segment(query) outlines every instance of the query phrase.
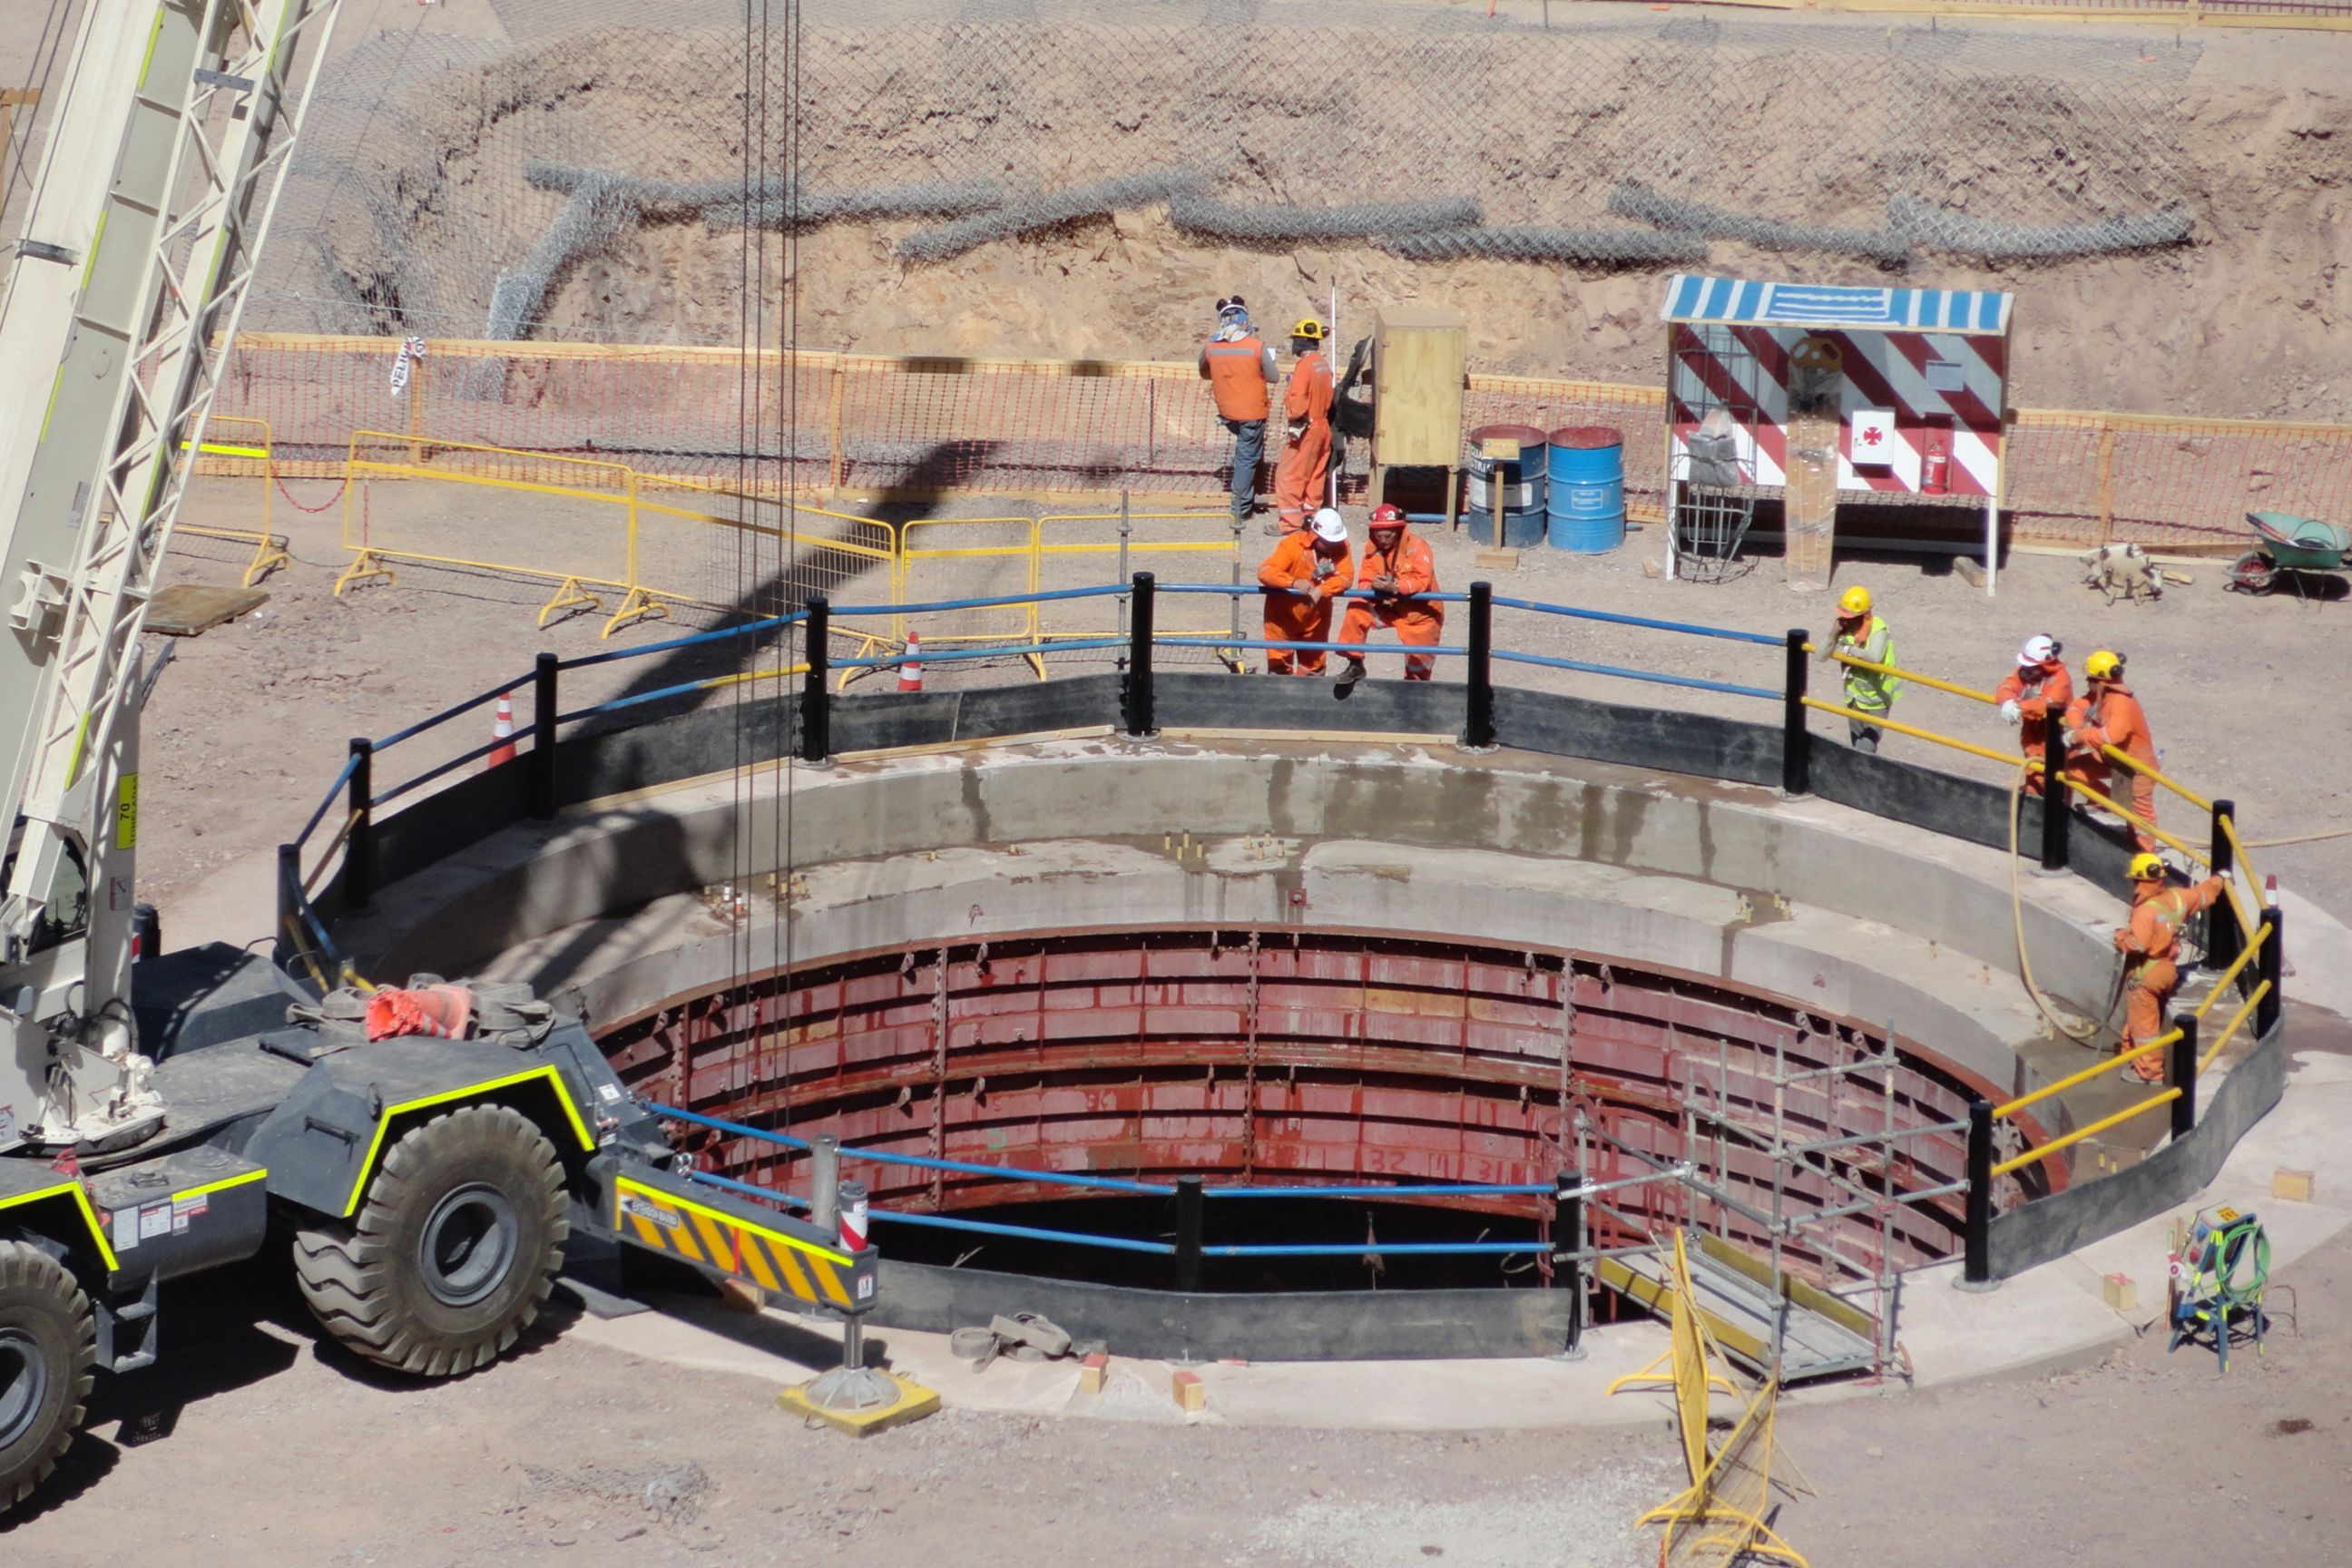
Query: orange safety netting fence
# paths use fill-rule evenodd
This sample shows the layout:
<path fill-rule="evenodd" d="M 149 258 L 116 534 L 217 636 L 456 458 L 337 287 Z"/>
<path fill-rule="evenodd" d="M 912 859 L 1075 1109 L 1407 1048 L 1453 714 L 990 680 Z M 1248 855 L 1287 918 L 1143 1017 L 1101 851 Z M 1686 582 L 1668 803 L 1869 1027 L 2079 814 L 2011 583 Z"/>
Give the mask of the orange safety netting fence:
<path fill-rule="evenodd" d="M 793 491 L 863 500 L 933 499 L 956 494 L 1038 498 L 1131 491 L 1143 498 L 1216 495 L 1232 445 L 1190 363 L 1013 361 L 766 351 L 749 371 L 733 348 L 434 342 L 401 392 L 391 384 L 397 339 L 255 333 L 238 339 L 219 405 L 222 415 L 269 422 L 278 478 L 346 479 L 355 431 L 373 430 L 408 469 L 458 466 L 478 478 L 562 485 L 581 460 L 622 463 L 635 472 L 751 497 Z M 2008 445 L 2004 504 L 2014 541 L 2081 546 L 2124 539 L 2168 548 L 2230 548 L 2243 539 L 2245 510 L 2280 510 L 2334 519 L 2352 516 L 2352 426 L 2029 409 L 2015 415 Z M 1465 389 L 1464 426 L 1601 425 L 1623 430 L 1628 509 L 1638 521 L 1660 517 L 1664 501 L 1663 393 L 1650 386 L 1472 374 Z M 247 471 L 249 460 L 208 456 L 208 471 Z"/>

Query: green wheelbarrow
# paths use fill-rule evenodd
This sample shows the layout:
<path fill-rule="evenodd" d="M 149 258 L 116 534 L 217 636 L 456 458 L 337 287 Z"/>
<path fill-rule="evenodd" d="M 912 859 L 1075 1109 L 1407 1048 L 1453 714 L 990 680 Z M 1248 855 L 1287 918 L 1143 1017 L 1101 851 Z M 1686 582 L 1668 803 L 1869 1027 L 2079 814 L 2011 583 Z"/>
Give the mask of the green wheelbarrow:
<path fill-rule="evenodd" d="M 2229 587 L 2242 592 L 2263 595 L 2275 589 L 2284 575 L 2302 593 L 2304 574 L 2334 574 L 2347 571 L 2347 554 L 2352 554 L 2352 531 L 2336 524 L 2282 511 L 2258 511 L 2245 514 L 2258 539 L 2257 547 L 2238 559 L 2231 568 Z"/>

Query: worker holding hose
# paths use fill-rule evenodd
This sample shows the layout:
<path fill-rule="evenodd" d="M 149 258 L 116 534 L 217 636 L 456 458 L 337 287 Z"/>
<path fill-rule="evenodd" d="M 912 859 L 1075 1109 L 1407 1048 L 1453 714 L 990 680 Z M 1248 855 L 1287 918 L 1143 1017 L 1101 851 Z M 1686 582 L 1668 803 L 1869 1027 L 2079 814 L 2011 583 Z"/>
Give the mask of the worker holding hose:
<path fill-rule="evenodd" d="M 1288 536 L 1307 527 L 1309 515 L 1324 498 L 1332 445 L 1330 419 L 1333 394 L 1331 372 L 1320 351 L 1326 333 L 1321 322 L 1310 316 L 1297 322 L 1290 341 L 1296 362 L 1286 391 L 1285 408 L 1288 445 L 1276 474 L 1278 526 L 1269 531 Z"/>
<path fill-rule="evenodd" d="M 1393 628 L 1403 644 L 1424 647 L 1435 647 L 1442 632 L 1443 605 L 1416 597 L 1438 591 L 1433 556 L 1427 542 L 1408 530 L 1404 514 L 1394 505 L 1382 504 L 1370 514 L 1369 544 L 1355 585 L 1372 597 L 1349 601 L 1337 641 L 1341 645 L 1364 643 L 1374 623 Z M 1434 658 L 1414 654 L 1406 658 L 1404 679 L 1427 682 L 1433 678 Z M 1342 693 L 1366 674 L 1362 657 L 1350 654 L 1336 685 Z"/>
<path fill-rule="evenodd" d="M 1237 524 L 1255 514 L 1256 473 L 1263 458 L 1265 426 L 1271 409 L 1269 388 L 1277 381 L 1274 351 L 1256 336 L 1243 298 L 1237 295 L 1217 300 L 1217 328 L 1199 356 L 1199 372 L 1209 380 L 1217 416 L 1234 439 L 1231 484 L 1232 513 Z"/>
<path fill-rule="evenodd" d="M 2126 960 L 2125 992 L 2127 1022 L 2118 1050 L 2125 1055 L 2163 1033 L 2165 1012 L 2180 982 L 2177 963 L 2180 929 L 2191 916 L 2210 909 L 2224 897 L 2224 879 L 2217 876 L 2189 887 L 2168 886 L 2165 865 L 2157 854 L 2144 851 L 2135 856 L 2128 868 L 2134 886 L 2134 904 L 2128 925 L 2116 929 L 2113 942 Z M 2143 1083 L 2159 1083 L 2166 1077 L 2162 1052 L 2157 1050 L 2128 1062 L 2120 1076 Z"/>
<path fill-rule="evenodd" d="M 2017 656 L 2016 666 L 1997 687 L 1994 695 L 2004 721 L 2019 728 L 2021 753 L 2030 760 L 2042 761 L 2046 755 L 2048 727 L 2053 714 L 2063 722 L 2074 698 L 2071 678 L 2062 660 L 2063 644 L 2047 635 L 2028 637 Z M 2039 770 L 2028 772 L 2025 786 L 2029 794 L 2039 795 L 2043 792 L 2044 777 Z"/>
<path fill-rule="evenodd" d="M 2069 776 L 2112 799 L 2114 793 L 2104 747 L 2111 746 L 2144 767 L 2132 769 L 2131 806 L 2137 848 L 2152 853 L 2158 845 L 2151 831 L 2156 822 L 2156 786 L 2152 774 L 2159 761 L 2144 710 L 2125 681 L 2125 657 L 2103 648 L 2085 659 L 2088 695 L 2072 704 L 2066 714 Z"/>
<path fill-rule="evenodd" d="M 1864 585 L 1849 587 L 1841 597 L 1833 635 L 1821 656 L 1824 659 L 1843 656 L 1881 665 L 1892 665 L 1895 650 L 1885 621 L 1873 613 L 1873 596 Z M 1885 717 L 1902 684 L 1901 679 L 1877 670 L 1858 668 L 1849 663 L 1843 669 L 1844 705 L 1855 713 L 1878 718 Z M 1875 753 L 1884 731 L 1866 718 L 1849 717 L 1849 742 L 1856 751 Z"/>
<path fill-rule="evenodd" d="M 1285 535 L 1258 570 L 1258 579 L 1264 590 L 1264 636 L 1267 642 L 1322 642 L 1329 640 L 1332 605 L 1352 582 L 1347 528 L 1339 511 L 1328 508 L 1318 510 L 1309 527 Z M 1326 654 L 1319 649 L 1267 649 L 1267 674 L 1322 675 Z"/>

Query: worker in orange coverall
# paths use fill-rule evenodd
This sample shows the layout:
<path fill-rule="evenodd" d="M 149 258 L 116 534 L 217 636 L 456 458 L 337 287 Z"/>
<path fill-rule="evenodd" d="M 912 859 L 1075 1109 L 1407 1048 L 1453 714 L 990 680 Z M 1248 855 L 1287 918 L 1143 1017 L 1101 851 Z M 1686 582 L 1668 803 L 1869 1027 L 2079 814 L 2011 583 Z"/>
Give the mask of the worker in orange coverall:
<path fill-rule="evenodd" d="M 1358 574 L 1357 588 L 1373 595 L 1371 600 L 1350 599 L 1336 642 L 1362 645 L 1374 623 L 1393 628 L 1403 644 L 1433 647 L 1440 640 L 1444 606 L 1408 596 L 1438 592 L 1433 556 L 1427 542 L 1409 531 L 1402 511 L 1391 504 L 1376 508 L 1370 521 L 1370 541 Z M 1430 681 L 1435 659 L 1423 654 L 1406 658 L 1405 679 Z M 1363 658 L 1350 654 L 1336 685 L 1343 691 L 1365 675 Z"/>
<path fill-rule="evenodd" d="M 2072 704 L 2066 714 L 2067 738 L 2070 777 L 2114 799 L 2115 794 L 2103 746 L 2112 746 L 2147 769 L 2157 768 L 2158 758 L 2145 712 L 2125 681 L 2125 658 L 2113 651 L 2101 649 L 2089 656 L 2084 666 L 2089 684 L 2088 695 Z M 2140 820 L 2133 825 L 2139 850 L 2155 851 L 2158 842 L 2147 830 L 2156 824 L 2156 784 L 2147 773 L 2131 769 L 2131 812 Z"/>
<path fill-rule="evenodd" d="M 2004 721 L 2019 728 L 2021 754 L 2038 763 L 2045 757 L 2049 722 L 2054 714 L 2062 724 L 2074 698 L 2072 679 L 2061 658 L 2063 646 L 2052 637 L 2039 635 L 2027 638 L 2017 656 L 2016 665 L 1993 692 Z M 2043 775 L 2037 770 L 2027 774 L 2026 789 L 2037 796 L 2043 792 Z"/>
<path fill-rule="evenodd" d="M 2135 885 L 2130 924 L 2115 930 L 2114 944 L 2126 957 L 2125 992 L 2127 1025 L 2118 1051 L 2126 1053 L 2163 1033 L 2165 1011 L 2180 981 L 2177 965 L 2180 927 L 2193 915 L 2211 908 L 2223 898 L 2224 879 L 2214 876 L 2188 888 L 2168 886 L 2164 863 L 2153 853 L 2142 852 L 2133 858 L 2128 871 Z M 2137 1058 L 2126 1067 L 2123 1076 L 2147 1083 L 2162 1082 L 2166 1075 L 2162 1050 Z"/>
<path fill-rule="evenodd" d="M 1317 510 L 1310 527 L 1285 535 L 1258 570 L 1258 580 L 1265 589 L 1264 634 L 1265 641 L 1328 642 L 1333 603 L 1352 581 L 1347 528 L 1339 513 L 1328 508 Z M 1268 674 L 1296 674 L 1320 676 L 1326 668 L 1324 651 L 1268 649 L 1266 662 Z"/>
<path fill-rule="evenodd" d="M 1318 320 L 1307 317 L 1295 325 L 1290 344 L 1297 358 L 1285 394 L 1284 405 L 1289 445 L 1276 469 L 1277 531 L 1286 535 L 1306 529 L 1310 514 L 1324 504 L 1332 442 L 1329 419 L 1334 387 L 1329 365 L 1320 352 L 1326 331 Z"/>

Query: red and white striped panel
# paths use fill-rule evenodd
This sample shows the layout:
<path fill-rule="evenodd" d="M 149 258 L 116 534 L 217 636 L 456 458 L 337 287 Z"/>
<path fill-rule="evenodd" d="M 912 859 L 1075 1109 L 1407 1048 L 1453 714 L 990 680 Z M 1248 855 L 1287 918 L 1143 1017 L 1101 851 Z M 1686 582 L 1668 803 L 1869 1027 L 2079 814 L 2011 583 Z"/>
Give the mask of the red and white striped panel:
<path fill-rule="evenodd" d="M 1741 326 L 1730 333 L 1754 366 L 1725 363 L 1732 351 L 1710 352 L 1692 327 L 1675 326 L 1668 386 L 1675 478 L 1688 479 L 1688 440 L 1706 407 L 1726 406 L 1738 424 L 1741 475 L 1746 483 L 1777 487 L 1786 482 L 1790 355 L 1805 338 L 1819 337 L 1834 345 L 1841 358 L 1838 485 L 1843 489 L 1918 493 L 1929 444 L 1940 440 L 1948 458 L 1945 494 L 1988 497 L 1997 493 L 2002 439 L 2006 340 L 1999 336 L 1927 332 L 1879 332 Z M 1880 462 L 1853 463 L 1850 415 L 1870 407 L 1893 411 L 1896 439 Z"/>

